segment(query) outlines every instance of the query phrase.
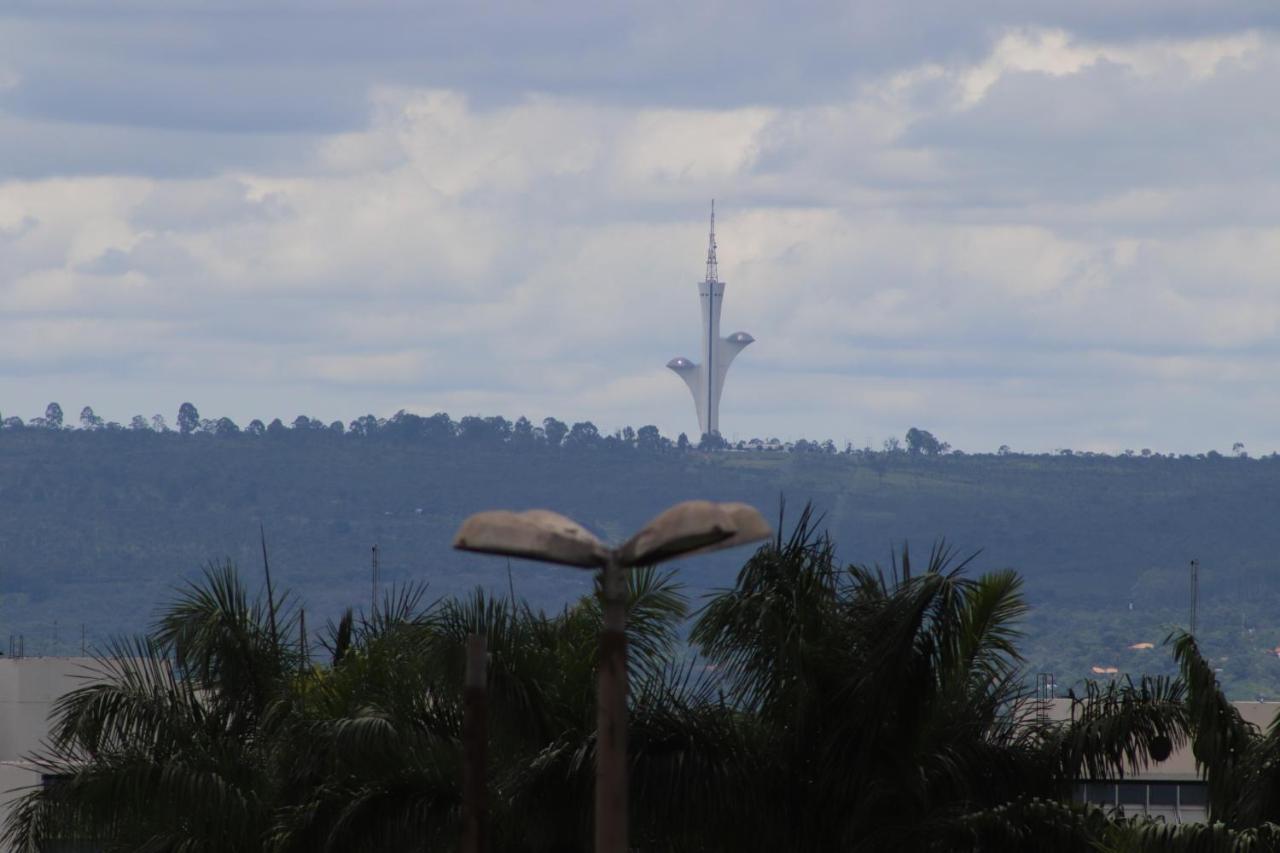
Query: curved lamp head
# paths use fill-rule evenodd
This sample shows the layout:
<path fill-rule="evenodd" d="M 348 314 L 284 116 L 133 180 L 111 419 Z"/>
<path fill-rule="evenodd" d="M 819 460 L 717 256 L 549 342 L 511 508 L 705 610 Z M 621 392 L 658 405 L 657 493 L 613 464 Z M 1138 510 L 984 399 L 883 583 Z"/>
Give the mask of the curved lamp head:
<path fill-rule="evenodd" d="M 763 518 L 752 508 L 744 504 L 726 504 L 707 501 L 686 501 L 671 507 L 653 519 L 618 549 L 618 561 L 625 567 L 652 565 L 687 554 L 706 552 L 767 537 L 771 531 Z"/>
<path fill-rule="evenodd" d="M 495 511 L 480 512 L 466 519 L 454 539 L 453 547 L 462 550 L 510 556 L 587 568 L 601 568 L 608 560 L 609 550 L 593 535 L 571 519 L 548 510 L 531 510 L 525 512 Z"/>
<path fill-rule="evenodd" d="M 610 549 L 580 525 L 564 516 L 545 510 L 533 510 L 524 512 L 492 511 L 475 514 L 464 521 L 453 543 L 456 549 L 515 557 L 587 568 L 601 568 L 613 559 L 623 568 L 655 564 L 681 556 L 712 551 L 765 539 L 772 533 L 768 524 L 754 508 L 742 503 L 715 503 L 707 501 L 687 501 L 667 509 L 616 550 Z"/>
<path fill-rule="evenodd" d="M 772 529 L 762 515 L 753 507 L 745 503 L 736 502 L 718 504 L 731 519 L 735 532 L 728 538 L 688 553 L 699 554 L 762 541 L 772 536 Z"/>
<path fill-rule="evenodd" d="M 618 549 L 619 563 L 627 567 L 655 564 L 682 554 L 719 543 L 731 537 L 735 532 L 732 519 L 719 505 L 708 501 L 686 501 L 669 508 L 650 521 Z"/>

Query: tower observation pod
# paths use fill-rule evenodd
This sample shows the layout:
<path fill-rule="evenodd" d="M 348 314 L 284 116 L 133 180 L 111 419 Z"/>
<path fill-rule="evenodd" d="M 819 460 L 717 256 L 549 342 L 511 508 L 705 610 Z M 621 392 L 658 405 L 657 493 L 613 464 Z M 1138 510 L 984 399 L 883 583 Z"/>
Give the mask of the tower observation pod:
<path fill-rule="evenodd" d="M 738 353 L 755 340 L 746 332 L 736 332 L 724 337 L 720 336 L 720 316 L 726 284 L 718 279 L 717 247 L 715 235 L 714 200 L 711 209 L 709 245 L 707 255 L 705 280 L 698 283 L 701 311 L 702 346 L 701 363 L 682 357 L 674 358 L 666 365 L 684 380 L 693 396 L 701 434 L 719 434 L 719 407 L 728 368 Z"/>

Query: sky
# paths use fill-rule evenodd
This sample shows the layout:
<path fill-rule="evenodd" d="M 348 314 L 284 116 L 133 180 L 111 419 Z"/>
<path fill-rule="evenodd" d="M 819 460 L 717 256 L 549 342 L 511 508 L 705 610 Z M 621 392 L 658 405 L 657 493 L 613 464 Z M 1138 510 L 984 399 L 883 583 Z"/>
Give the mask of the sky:
<path fill-rule="evenodd" d="M 49 401 L 123 422 L 193 402 L 205 417 L 343 419 L 408 411 L 590 420 L 603 431 L 652 423 L 670 435 L 698 431 L 692 400 L 667 360 L 696 354 L 709 201 L 716 198 L 725 329 L 756 337 L 730 370 L 720 414 L 725 437 L 829 438 L 863 447 L 918 426 L 967 451 L 1026 450 L 1280 450 L 1280 5 L 1258 1 L 903 2 L 391 3 L 0 0 L 0 416 L 37 417 Z"/>

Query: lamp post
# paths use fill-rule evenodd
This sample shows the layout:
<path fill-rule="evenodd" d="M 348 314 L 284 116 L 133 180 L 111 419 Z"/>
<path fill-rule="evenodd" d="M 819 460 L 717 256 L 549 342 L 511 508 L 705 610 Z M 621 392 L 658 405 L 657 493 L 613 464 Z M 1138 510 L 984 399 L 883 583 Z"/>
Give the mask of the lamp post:
<path fill-rule="evenodd" d="M 487 662 L 486 637 L 482 634 L 468 634 L 464 676 L 463 765 L 463 802 L 462 853 L 486 853 L 488 848 L 487 837 L 487 797 L 485 772 L 487 759 Z"/>
<path fill-rule="evenodd" d="M 548 510 L 481 512 L 466 519 L 455 538 L 453 547 L 468 551 L 504 555 L 600 571 L 602 612 L 601 650 L 598 675 L 595 816 L 595 853 L 624 853 L 628 850 L 626 746 L 626 570 L 640 566 L 651 566 L 681 556 L 717 550 L 768 538 L 771 529 L 757 510 L 745 504 L 687 500 L 666 510 L 620 546 L 610 548 L 573 520 Z"/>

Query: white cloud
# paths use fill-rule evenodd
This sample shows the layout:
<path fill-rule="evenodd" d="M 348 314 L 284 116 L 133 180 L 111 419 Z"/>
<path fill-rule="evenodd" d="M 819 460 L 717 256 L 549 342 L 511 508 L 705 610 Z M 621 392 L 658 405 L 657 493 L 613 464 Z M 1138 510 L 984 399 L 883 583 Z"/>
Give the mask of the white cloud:
<path fill-rule="evenodd" d="M 1062 29 L 1019 28 L 1003 35 L 986 60 L 960 74 L 961 106 L 968 107 L 980 101 L 1000 78 L 1011 73 L 1040 73 L 1055 77 L 1076 74 L 1089 67 L 1104 63 L 1120 66 L 1139 76 L 1202 80 L 1213 77 L 1223 63 L 1238 63 L 1260 52 L 1265 44 L 1260 32 L 1252 31 L 1221 36 L 1113 43 L 1078 40 Z"/>
<path fill-rule="evenodd" d="M 847 73 L 821 97 L 725 97 L 722 104 L 601 97 L 588 87 L 565 92 L 413 85 L 388 72 L 365 89 L 363 121 L 302 133 L 127 129 L 145 144 L 205 146 L 211 168 L 176 170 L 169 150 L 152 173 L 116 161 L 0 183 L 0 398 L 6 410 L 38 410 L 55 393 L 113 416 L 174 406 L 153 397 L 177 394 L 242 420 L 308 413 L 330 418 L 416 407 L 595 421 L 602 429 L 654 421 L 671 433 L 693 429 L 686 389 L 660 365 L 697 347 L 696 298 L 709 198 L 720 198 L 721 275 L 730 283 L 724 326 L 754 334 L 726 390 L 724 421 L 736 433 L 875 438 L 925 425 L 959 446 L 1212 445 L 1219 421 L 1186 424 L 1174 414 L 1194 402 L 1257 424 L 1250 447 L 1280 440 L 1269 427 L 1273 340 L 1280 325 L 1280 179 L 1273 155 L 1280 117 L 1268 96 L 1280 59 L 1280 39 L 1262 27 L 1154 36 L 1022 25 L 1001 27 L 987 49 L 914 53 L 910 64 Z M 0 118 L 43 135 L 55 124 L 0 102 Z"/>

